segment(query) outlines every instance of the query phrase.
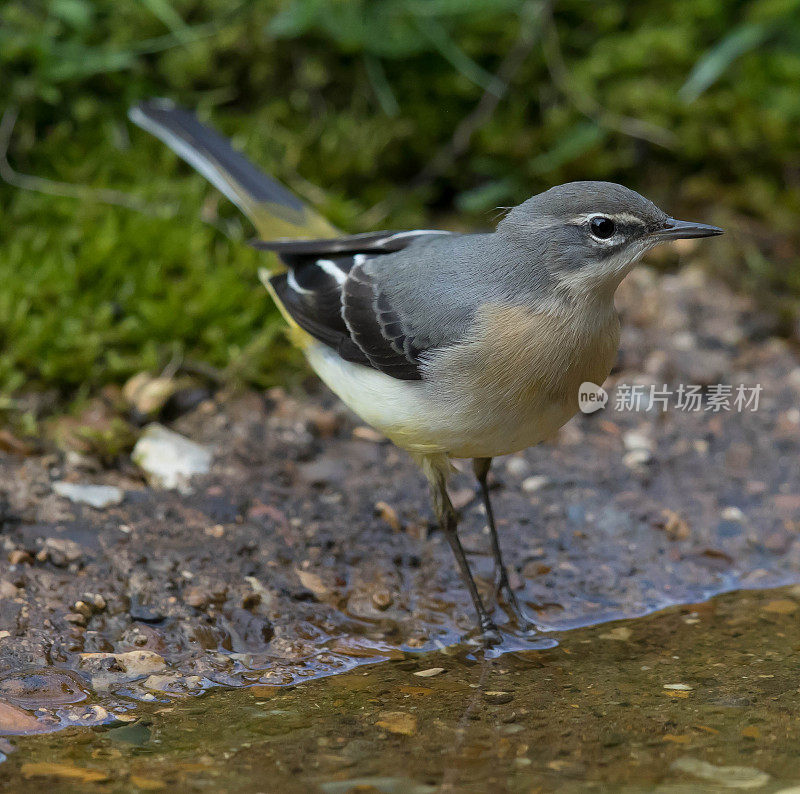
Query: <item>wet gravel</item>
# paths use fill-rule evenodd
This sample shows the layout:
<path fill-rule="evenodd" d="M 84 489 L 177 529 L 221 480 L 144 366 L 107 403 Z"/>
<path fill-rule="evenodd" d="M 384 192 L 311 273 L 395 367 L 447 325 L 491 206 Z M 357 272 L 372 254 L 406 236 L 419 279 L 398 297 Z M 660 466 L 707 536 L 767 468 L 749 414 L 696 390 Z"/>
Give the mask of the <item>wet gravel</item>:
<path fill-rule="evenodd" d="M 444 540 L 432 524 L 424 481 L 406 456 L 368 430 L 326 393 L 292 395 L 277 391 L 209 396 L 168 426 L 214 451 L 210 474 L 194 479 L 191 494 L 150 487 L 132 464 L 110 468 L 88 454 L 0 452 L 0 699 L 49 726 L 112 722 L 141 702 L 199 693 L 214 685 L 287 684 L 454 642 L 472 628 L 472 613 Z M 800 358 L 790 342 L 775 337 L 772 319 L 692 268 L 664 277 L 642 268 L 622 288 L 619 301 L 624 327 L 618 366 L 607 383 L 609 403 L 604 410 L 572 420 L 552 442 L 495 463 L 495 512 L 517 592 L 543 629 L 558 630 L 647 613 L 670 604 L 696 602 L 721 591 L 800 582 Z M 716 383 L 762 387 L 758 411 L 615 411 L 616 397 L 631 385 L 677 388 L 683 382 L 709 388 Z M 463 510 L 462 539 L 487 588 L 492 566 L 483 514 L 466 473 L 453 479 L 454 502 Z M 124 492 L 123 502 L 98 509 L 71 501 L 53 491 L 53 482 L 113 485 Z M 72 688 L 106 714 L 57 700 Z M 22 702 L 7 693 L 25 691 Z"/>

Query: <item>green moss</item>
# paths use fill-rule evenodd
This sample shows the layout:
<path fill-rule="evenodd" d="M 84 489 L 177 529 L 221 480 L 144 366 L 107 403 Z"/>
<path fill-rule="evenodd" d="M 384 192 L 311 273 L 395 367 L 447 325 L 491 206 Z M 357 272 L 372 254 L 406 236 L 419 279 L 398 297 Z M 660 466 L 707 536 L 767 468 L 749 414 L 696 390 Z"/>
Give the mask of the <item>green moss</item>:
<path fill-rule="evenodd" d="M 260 256 L 244 244 L 253 231 L 209 187 L 160 144 L 126 123 L 126 108 L 138 99 L 163 94 L 200 109 L 254 158 L 346 229 L 411 226 L 458 209 L 464 226 L 487 226 L 496 206 L 512 204 L 549 185 L 577 177 L 623 181 L 669 207 L 730 227 L 737 239 L 720 271 L 744 284 L 767 281 L 777 293 L 797 295 L 800 189 L 797 128 L 800 121 L 800 1 L 780 0 L 624 3 L 619 0 L 590 7 L 582 0 L 557 3 L 555 23 L 569 77 L 568 86 L 554 85 L 541 45 L 535 43 L 494 113 L 480 124 L 467 151 L 415 182 L 473 108 L 519 33 L 520 19 L 538 36 L 537 4 L 506 0 L 489 5 L 471 0 L 254 1 L 186 0 L 121 4 L 106 0 L 7 0 L 0 9 L 0 106 L 21 110 L 8 156 L 16 170 L 79 186 L 79 197 L 69 198 L 0 185 L 0 392 L 52 385 L 67 393 L 120 381 L 139 369 L 157 369 L 177 355 L 211 364 L 231 378 L 266 385 L 298 362 L 279 337 L 280 322 L 254 275 Z M 620 116 L 646 121 L 674 136 L 670 149 L 644 142 L 620 130 Z M 128 207 L 110 205 L 98 189 L 120 190 Z M 589 120 L 581 111 L 587 100 L 600 110 Z"/>

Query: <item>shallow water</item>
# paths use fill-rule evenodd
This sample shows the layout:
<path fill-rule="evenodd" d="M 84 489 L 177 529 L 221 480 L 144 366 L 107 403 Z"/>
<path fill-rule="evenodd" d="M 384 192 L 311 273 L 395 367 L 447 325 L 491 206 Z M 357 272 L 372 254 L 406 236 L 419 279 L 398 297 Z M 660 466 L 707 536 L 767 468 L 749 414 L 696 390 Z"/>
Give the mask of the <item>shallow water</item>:
<path fill-rule="evenodd" d="M 179 698 L 164 695 L 153 702 L 130 701 L 127 722 L 95 727 L 72 727 L 49 735 L 6 738 L 0 790 L 99 791 L 154 790 L 380 792 L 474 791 L 547 792 L 611 791 L 640 792 L 795 791 L 800 784 L 800 624 L 800 588 L 727 594 L 707 602 L 636 619 L 558 633 L 558 647 L 486 658 L 466 645 L 434 653 L 412 655 L 293 687 L 258 686 Z"/>

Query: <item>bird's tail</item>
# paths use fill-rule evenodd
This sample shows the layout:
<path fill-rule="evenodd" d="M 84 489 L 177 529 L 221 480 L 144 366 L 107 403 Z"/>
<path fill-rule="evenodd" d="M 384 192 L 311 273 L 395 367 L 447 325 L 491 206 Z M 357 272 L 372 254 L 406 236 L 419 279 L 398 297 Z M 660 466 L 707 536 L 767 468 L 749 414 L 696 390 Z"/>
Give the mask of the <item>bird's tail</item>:
<path fill-rule="evenodd" d="M 165 99 L 155 99 L 140 103 L 129 110 L 131 121 L 156 136 L 205 177 L 238 207 L 251 220 L 262 239 L 331 237 L 337 235 L 336 229 L 283 186 L 262 171 L 231 146 L 230 142 L 198 120 L 194 114 Z"/>

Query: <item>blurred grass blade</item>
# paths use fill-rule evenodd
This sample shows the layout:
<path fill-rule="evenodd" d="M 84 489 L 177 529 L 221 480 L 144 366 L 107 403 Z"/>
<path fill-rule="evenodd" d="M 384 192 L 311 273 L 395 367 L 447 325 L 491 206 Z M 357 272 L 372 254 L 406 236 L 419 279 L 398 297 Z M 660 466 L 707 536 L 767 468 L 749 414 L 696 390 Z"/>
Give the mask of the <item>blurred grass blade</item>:
<path fill-rule="evenodd" d="M 693 102 L 723 74 L 737 58 L 763 44 L 772 32 L 772 27 L 765 24 L 749 23 L 736 28 L 701 57 L 692 69 L 686 81 L 679 91 L 679 98 L 688 103 Z"/>
<path fill-rule="evenodd" d="M 607 136 L 608 132 L 593 121 L 584 121 L 576 124 L 559 136 L 559 142 L 548 151 L 544 152 L 533 159 L 530 164 L 531 173 L 540 175 L 552 172 L 578 158 Z"/>
<path fill-rule="evenodd" d="M 415 17 L 415 21 L 419 29 L 436 49 L 459 73 L 484 90 L 496 95 L 501 94 L 501 87 L 497 85 L 497 80 L 493 75 L 484 69 L 459 48 L 442 25 L 432 18 Z"/>
<path fill-rule="evenodd" d="M 178 39 L 182 39 L 187 31 L 187 26 L 181 17 L 167 0 L 141 0 L 142 4 L 170 30 Z"/>
<path fill-rule="evenodd" d="M 379 58 L 367 53 L 364 57 L 365 68 L 370 84 L 383 111 L 388 117 L 395 117 L 400 113 L 400 108 L 396 97 Z"/>

